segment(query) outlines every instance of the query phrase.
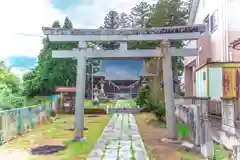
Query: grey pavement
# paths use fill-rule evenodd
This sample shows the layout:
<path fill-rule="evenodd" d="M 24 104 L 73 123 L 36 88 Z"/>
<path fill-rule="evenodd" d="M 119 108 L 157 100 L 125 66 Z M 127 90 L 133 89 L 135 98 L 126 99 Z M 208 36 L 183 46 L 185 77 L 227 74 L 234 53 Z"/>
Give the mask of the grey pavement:
<path fill-rule="evenodd" d="M 114 114 L 106 127 L 94 148 L 90 153 L 88 156 L 88 160 L 148 160 L 147 152 L 146 151 L 141 137 L 139 133 L 134 115 L 130 114 L 124 114 L 118 113 L 120 114 Z M 121 103 L 121 107 L 123 102 L 124 101 L 120 101 L 116 104 Z"/>

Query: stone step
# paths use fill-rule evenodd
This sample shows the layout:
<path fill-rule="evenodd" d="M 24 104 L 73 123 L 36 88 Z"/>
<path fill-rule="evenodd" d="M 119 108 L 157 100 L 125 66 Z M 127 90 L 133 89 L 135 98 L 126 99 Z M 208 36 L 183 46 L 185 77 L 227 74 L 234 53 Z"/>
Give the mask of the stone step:
<path fill-rule="evenodd" d="M 136 114 L 140 113 L 142 109 L 140 108 L 131 108 L 133 109 L 129 108 L 109 108 L 108 110 L 108 114 L 123 113 L 129 113 Z"/>

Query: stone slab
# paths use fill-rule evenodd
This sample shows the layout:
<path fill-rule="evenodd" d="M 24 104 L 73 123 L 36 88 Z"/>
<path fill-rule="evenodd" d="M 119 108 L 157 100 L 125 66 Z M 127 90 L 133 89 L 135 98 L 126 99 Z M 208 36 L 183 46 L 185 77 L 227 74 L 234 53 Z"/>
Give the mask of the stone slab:
<path fill-rule="evenodd" d="M 103 133 L 98 142 L 95 146 L 94 150 L 89 154 L 88 159 L 91 160 L 95 160 L 99 159 L 100 160 L 103 153 L 104 153 L 104 160 L 117 160 L 119 157 L 119 160 L 132 160 L 132 154 L 131 145 L 133 145 L 133 147 L 135 154 L 135 159 L 138 160 L 148 160 L 148 158 L 140 135 L 139 134 L 135 118 L 132 114 L 125 114 L 117 113 L 119 114 L 114 114 L 106 127 L 103 132 Z M 120 141 L 120 146 L 119 144 Z M 108 144 L 107 146 L 105 145 Z"/>

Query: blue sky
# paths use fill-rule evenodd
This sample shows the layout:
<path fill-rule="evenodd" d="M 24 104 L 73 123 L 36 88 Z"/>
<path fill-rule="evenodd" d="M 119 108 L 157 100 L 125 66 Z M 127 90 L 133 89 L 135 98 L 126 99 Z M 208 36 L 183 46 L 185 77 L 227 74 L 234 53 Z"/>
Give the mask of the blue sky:
<path fill-rule="evenodd" d="M 7 59 L 12 56 L 18 56 L 37 57 L 42 46 L 41 42 L 43 35 L 41 30 L 42 26 L 51 26 L 54 21 L 58 19 L 61 23 L 67 15 L 71 19 L 75 28 L 97 28 L 103 23 L 104 17 L 109 10 L 115 10 L 119 12 L 124 12 L 129 13 L 131 8 L 140 3 L 143 0 L 9 0 L 5 1 L 0 1 L 0 10 L 1 20 L 5 25 L 0 25 L 1 42 L 1 50 L 0 59 Z M 144 0 L 150 3 L 156 3 L 157 0 Z"/>

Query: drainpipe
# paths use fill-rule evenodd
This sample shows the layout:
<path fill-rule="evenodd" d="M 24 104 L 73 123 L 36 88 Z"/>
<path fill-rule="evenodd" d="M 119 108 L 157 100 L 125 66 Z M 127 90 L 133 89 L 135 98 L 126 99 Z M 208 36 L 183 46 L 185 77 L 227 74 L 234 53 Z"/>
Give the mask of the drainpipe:
<path fill-rule="evenodd" d="M 227 57 L 226 60 L 228 61 L 232 61 L 232 57 L 229 57 L 233 55 L 229 53 L 229 46 L 228 48 L 229 44 L 228 29 L 228 0 L 223 1 L 225 2 L 225 6 L 224 4 L 225 8 L 225 41 L 226 45 L 225 43 L 226 47 L 226 53 Z"/>

